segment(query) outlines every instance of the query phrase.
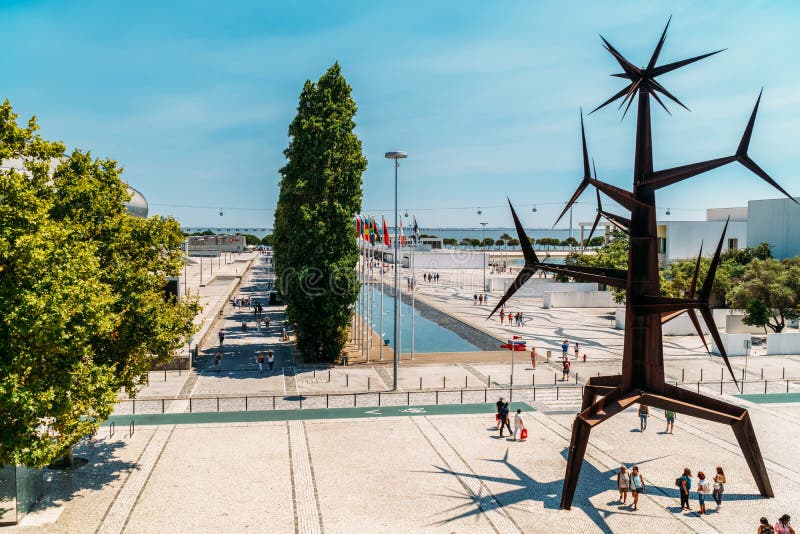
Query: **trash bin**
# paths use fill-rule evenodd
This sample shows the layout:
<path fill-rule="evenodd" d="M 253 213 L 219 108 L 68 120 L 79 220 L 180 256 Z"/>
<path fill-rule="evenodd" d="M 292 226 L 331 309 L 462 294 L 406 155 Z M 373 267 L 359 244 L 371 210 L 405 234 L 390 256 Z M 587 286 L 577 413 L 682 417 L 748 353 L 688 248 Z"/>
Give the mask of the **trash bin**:
<path fill-rule="evenodd" d="M 551 350 L 547 350 L 546 353 L 547 362 L 549 363 L 551 359 Z"/>

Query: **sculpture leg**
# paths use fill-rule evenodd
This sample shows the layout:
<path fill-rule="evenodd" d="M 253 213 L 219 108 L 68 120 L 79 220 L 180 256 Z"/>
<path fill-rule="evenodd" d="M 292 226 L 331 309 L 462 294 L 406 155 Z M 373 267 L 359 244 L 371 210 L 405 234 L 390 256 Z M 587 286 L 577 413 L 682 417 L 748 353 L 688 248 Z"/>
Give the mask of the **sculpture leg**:
<path fill-rule="evenodd" d="M 610 375 L 608 376 L 598 376 L 589 378 L 584 386 L 581 410 L 583 412 L 594 404 L 598 396 L 604 396 L 610 393 L 621 384 L 621 375 Z"/>
<path fill-rule="evenodd" d="M 773 498 L 774 494 L 767 471 L 749 415 L 746 410 L 741 420 L 731 425 L 761 495 L 765 497 Z"/>
<path fill-rule="evenodd" d="M 573 424 L 566 469 L 562 490 L 562 495 L 560 507 L 567 510 L 571 508 L 591 430 L 595 426 L 612 417 L 637 402 L 641 395 L 638 391 L 624 393 L 621 388 L 616 388 L 577 415 Z M 594 396 L 593 392 L 588 394 Z"/>

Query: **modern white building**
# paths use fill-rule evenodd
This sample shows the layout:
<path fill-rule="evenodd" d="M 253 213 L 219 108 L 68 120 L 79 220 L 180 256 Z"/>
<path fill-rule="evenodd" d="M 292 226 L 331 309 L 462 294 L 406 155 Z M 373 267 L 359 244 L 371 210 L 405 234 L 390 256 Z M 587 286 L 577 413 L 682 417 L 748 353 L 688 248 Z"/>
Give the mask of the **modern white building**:
<path fill-rule="evenodd" d="M 754 247 L 763 242 L 769 243 L 772 247 L 771 252 L 773 257 L 780 259 L 795 257 L 800 255 L 800 206 L 787 198 L 753 200 L 748 202 L 747 247 Z"/>

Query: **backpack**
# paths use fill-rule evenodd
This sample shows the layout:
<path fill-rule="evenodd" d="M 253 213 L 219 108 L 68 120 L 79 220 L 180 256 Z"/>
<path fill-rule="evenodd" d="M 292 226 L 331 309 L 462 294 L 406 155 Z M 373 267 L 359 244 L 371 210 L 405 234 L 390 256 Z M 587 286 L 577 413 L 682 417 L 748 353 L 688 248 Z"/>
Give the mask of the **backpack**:
<path fill-rule="evenodd" d="M 775 531 L 774 531 L 773 527 L 766 525 L 762 525 L 761 527 L 760 534 L 774 534 Z"/>
<path fill-rule="evenodd" d="M 679 477 L 675 479 L 675 486 L 680 488 L 682 485 L 683 477 Z"/>

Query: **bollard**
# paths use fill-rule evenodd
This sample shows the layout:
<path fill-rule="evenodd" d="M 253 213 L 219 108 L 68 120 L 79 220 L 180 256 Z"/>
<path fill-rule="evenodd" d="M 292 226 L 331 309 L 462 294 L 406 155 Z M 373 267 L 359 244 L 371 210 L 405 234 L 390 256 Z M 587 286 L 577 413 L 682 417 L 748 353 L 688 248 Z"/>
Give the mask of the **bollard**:
<path fill-rule="evenodd" d="M 216 402 L 217 412 L 221 411 L 220 410 L 219 405 L 219 397 L 216 398 Z"/>
<path fill-rule="evenodd" d="M 764 380 L 764 394 L 767 394 L 767 384 L 768 384 L 767 380 Z"/>
<path fill-rule="evenodd" d="M 272 399 L 272 409 L 274 412 L 276 403 L 276 398 L 273 394 Z"/>
<path fill-rule="evenodd" d="M 575 380 L 576 385 L 578 384 L 579 380 L 579 375 L 580 374 L 576 373 Z"/>
<path fill-rule="evenodd" d="M 764 377 L 764 370 L 762 366 L 761 371 L 761 377 L 760 377 L 763 381 Z"/>
<path fill-rule="evenodd" d="M 786 393 L 789 393 L 789 382 L 790 381 L 786 380 Z"/>
<path fill-rule="evenodd" d="M 381 405 L 381 391 L 378 391 L 378 402 L 379 408 Z"/>
<path fill-rule="evenodd" d="M 423 385 L 422 387 L 423 380 L 422 376 L 420 376 L 419 383 L 419 390 L 422 390 Z"/>
<path fill-rule="evenodd" d="M 468 376 L 465 375 L 465 383 L 464 388 L 468 388 Z"/>
<path fill-rule="evenodd" d="M 192 399 L 190 396 L 189 401 L 189 412 L 192 413 Z"/>
<path fill-rule="evenodd" d="M 556 386 L 556 400 L 559 400 L 559 388 L 560 387 Z"/>
<path fill-rule="evenodd" d="M 299 398 L 299 405 L 301 411 L 303 409 L 302 406 L 303 397 L 301 395 Z"/>
<path fill-rule="evenodd" d="M 371 377 L 368 377 L 368 391 L 372 390 L 371 389 Z"/>
<path fill-rule="evenodd" d="M 700 373 L 700 380 L 702 383 L 703 379 L 703 368 L 701 368 Z"/>
<path fill-rule="evenodd" d="M 407 406 L 410 406 L 410 391 L 407 391 Z"/>
<path fill-rule="evenodd" d="M 744 383 L 745 379 L 745 370 L 743 367 L 742 372 L 742 380 Z"/>
<path fill-rule="evenodd" d="M 167 370 L 165 366 L 164 371 L 164 381 L 167 381 Z"/>
<path fill-rule="evenodd" d="M 132 403 L 132 412 L 134 416 L 136 413 L 136 409 L 135 411 L 136 405 L 136 400 L 134 399 Z"/>
<path fill-rule="evenodd" d="M 491 378 L 489 374 L 487 377 L 487 388 L 491 387 Z"/>
<path fill-rule="evenodd" d="M 446 376 L 443 376 L 443 389 L 446 389 Z"/>
<path fill-rule="evenodd" d="M 547 350 L 546 353 L 546 357 L 547 363 L 549 363 L 551 359 L 551 350 Z"/>
<path fill-rule="evenodd" d="M 554 373 L 554 385 L 557 385 L 557 373 Z"/>
<path fill-rule="evenodd" d="M 114 436 L 113 435 L 115 430 L 115 422 L 114 424 L 113 420 L 109 426 L 109 439 Z"/>
<path fill-rule="evenodd" d="M 699 395 L 700 389 L 700 383 L 698 380 L 697 385 L 697 392 Z"/>
<path fill-rule="evenodd" d="M 316 367 L 314 367 L 313 370 L 313 378 L 316 378 Z"/>
<path fill-rule="evenodd" d="M 681 382 L 684 382 L 685 380 L 685 369 L 682 369 L 682 373 Z"/>
<path fill-rule="evenodd" d="M 349 374 L 346 374 L 346 387 L 349 388 Z"/>
<path fill-rule="evenodd" d="M 440 404 L 439 403 L 439 392 L 437 389 L 435 393 L 436 405 Z"/>
<path fill-rule="evenodd" d="M 536 389 L 534 386 L 533 391 L 533 399 L 535 403 L 536 400 Z"/>
<path fill-rule="evenodd" d="M 720 396 L 723 392 L 723 382 L 724 381 L 720 380 Z"/>
<path fill-rule="evenodd" d="M 484 389 L 484 403 L 488 402 L 487 401 L 487 389 Z"/>
<path fill-rule="evenodd" d="M 356 407 L 357 405 L 357 394 L 354 393 L 353 396 L 353 407 Z"/>
<path fill-rule="evenodd" d="M 785 368 L 786 367 L 782 368 L 782 379 L 785 379 Z"/>
<path fill-rule="evenodd" d="M 332 382 L 331 381 L 331 372 L 329 368 L 328 373 L 328 383 Z"/>
<path fill-rule="evenodd" d="M 132 419 L 129 425 L 129 436 L 132 437 L 133 437 L 135 429 L 135 423 Z"/>
<path fill-rule="evenodd" d="M 329 408 L 329 396 L 330 395 L 326 394 L 326 408 Z"/>
<path fill-rule="evenodd" d="M 249 397 L 245 396 L 245 411 L 248 411 L 248 398 Z"/>
<path fill-rule="evenodd" d="M 161 399 L 162 409 L 162 414 L 166 413 L 165 412 L 165 402 L 164 398 Z"/>
<path fill-rule="evenodd" d="M 462 390 L 464 389 L 460 390 L 460 404 L 463 404 L 463 394 L 464 390 Z"/>

